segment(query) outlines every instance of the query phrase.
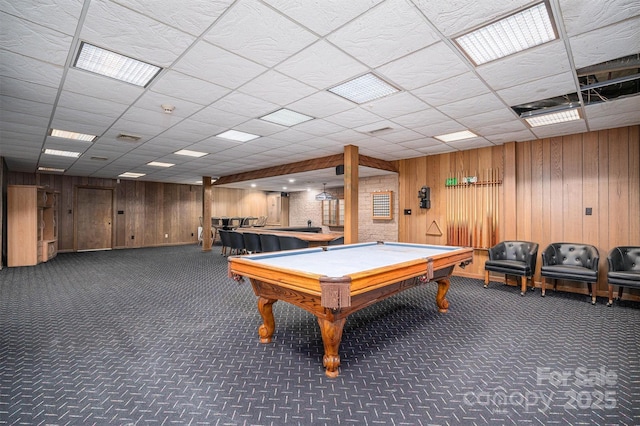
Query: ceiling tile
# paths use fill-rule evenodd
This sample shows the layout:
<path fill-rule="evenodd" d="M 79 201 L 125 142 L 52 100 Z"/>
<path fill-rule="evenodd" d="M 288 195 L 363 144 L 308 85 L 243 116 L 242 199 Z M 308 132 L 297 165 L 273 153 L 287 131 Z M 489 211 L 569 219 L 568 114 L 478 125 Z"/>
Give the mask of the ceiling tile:
<path fill-rule="evenodd" d="M 91 133 L 97 135 L 101 134 L 115 121 L 115 117 L 111 117 L 106 115 L 89 112 L 91 110 L 86 110 L 82 111 L 77 109 L 72 109 L 61 107 L 60 106 L 56 108 L 53 121 L 56 122 L 62 122 L 66 121 L 72 123 L 83 124 L 97 129 L 101 129 L 101 131 L 97 133 Z M 66 130 L 74 131 L 74 129 L 67 128 Z"/>
<path fill-rule="evenodd" d="M 564 25 L 568 36 L 574 36 L 621 21 L 625 20 L 631 17 L 640 15 L 640 3 L 636 0 L 608 0 L 604 2 L 601 0 L 582 0 L 578 2 L 571 0 L 559 0 L 564 21 Z"/>
<path fill-rule="evenodd" d="M 514 142 L 527 141 L 536 139 L 536 136 L 529 129 L 525 129 L 525 130 L 501 132 L 502 133 L 491 135 L 485 135 L 485 139 L 489 140 L 495 144 L 501 144 L 509 142 Z"/>
<path fill-rule="evenodd" d="M 439 35 L 428 26 L 422 16 L 407 2 L 403 0 L 387 0 L 328 36 L 329 41 L 369 66 L 376 67 L 432 44 L 440 40 Z"/>
<path fill-rule="evenodd" d="M 209 106 L 192 115 L 190 119 L 200 122 L 206 123 L 210 125 L 216 125 L 222 127 L 226 130 L 246 121 L 247 121 L 248 117 L 221 110 L 211 106 Z"/>
<path fill-rule="evenodd" d="M 570 38 L 570 42 L 576 68 L 580 68 L 640 52 L 640 17 L 637 17 L 583 34 Z"/>
<path fill-rule="evenodd" d="M 445 43 L 440 42 L 412 54 L 396 60 L 376 69 L 383 75 L 387 77 L 395 84 L 406 90 L 414 89 L 467 72 L 471 67 L 462 60 L 460 55 L 455 52 Z"/>
<path fill-rule="evenodd" d="M 344 127 L 349 127 L 353 128 L 369 124 L 374 123 L 380 120 L 380 117 L 367 111 L 363 108 L 356 108 L 326 117 L 326 120 L 340 125 Z"/>
<path fill-rule="evenodd" d="M 465 73 L 434 83 L 423 86 L 412 91 L 412 93 L 425 102 L 432 106 L 437 106 L 490 92 L 490 90 L 473 72 L 465 72 Z"/>
<path fill-rule="evenodd" d="M 556 40 L 530 49 L 477 67 L 477 72 L 494 90 L 498 90 L 569 71 L 570 66 L 566 50 L 562 41 Z"/>
<path fill-rule="evenodd" d="M 211 30 L 203 38 L 216 45 L 257 62 L 268 67 L 272 67 L 317 40 L 318 37 L 259 2 L 242 0 L 233 4 L 234 5 L 226 14 L 219 19 Z"/>
<path fill-rule="evenodd" d="M 53 104 L 57 95 L 57 90 L 51 87 L 12 78 L 0 76 L 0 95 L 5 95 L 9 97 L 18 98 L 38 102 Z"/>
<path fill-rule="evenodd" d="M 478 114 L 478 113 L 497 110 L 505 107 L 504 103 L 496 96 L 492 93 L 488 93 L 481 95 L 462 100 L 446 104 L 438 107 L 438 110 L 447 115 L 453 118 L 460 118 Z"/>
<path fill-rule="evenodd" d="M 259 117 L 265 115 L 278 109 L 278 105 L 266 101 L 253 96 L 238 92 L 233 92 L 212 104 L 211 106 L 217 109 L 239 115 L 250 117 Z"/>
<path fill-rule="evenodd" d="M 363 73 L 367 71 L 368 68 L 325 41 L 321 40 L 280 64 L 275 69 L 280 72 L 314 87 L 318 89 L 323 90 Z"/>
<path fill-rule="evenodd" d="M 355 108 L 357 105 L 343 98 L 328 92 L 321 91 L 288 105 L 287 108 L 303 114 L 318 118 L 322 118 Z"/>
<path fill-rule="evenodd" d="M 538 138 L 554 137 L 559 136 L 565 135 L 582 133 L 587 131 L 587 129 L 585 121 L 581 119 L 582 120 L 578 120 L 570 122 L 537 127 L 531 129 L 531 132 Z"/>
<path fill-rule="evenodd" d="M 11 111 L 46 118 L 50 118 L 53 110 L 53 105 L 46 103 L 14 98 L 6 96 L 0 96 L 0 110 L 7 111 Z"/>
<path fill-rule="evenodd" d="M 143 61 L 163 67 L 171 65 L 195 39 L 192 35 L 187 34 L 126 8 L 106 0 L 92 0 L 80 34 L 80 38 L 98 46 Z"/>
<path fill-rule="evenodd" d="M 330 136 L 331 134 L 339 132 L 345 129 L 345 127 L 328 121 L 323 119 L 313 119 L 295 126 L 295 129 L 304 133 L 317 136 L 327 135 Z"/>
<path fill-rule="evenodd" d="M 495 125 L 502 123 L 507 125 L 513 123 L 516 115 L 510 108 L 502 108 L 485 112 L 479 112 L 456 120 L 463 125 L 471 129 L 476 129 L 484 126 Z"/>
<path fill-rule="evenodd" d="M 451 119 L 436 109 L 432 108 L 416 112 L 393 118 L 394 122 L 406 127 L 421 127 L 426 125 L 448 121 Z"/>
<path fill-rule="evenodd" d="M 196 36 L 201 35 L 233 2 L 233 0 L 207 0 L 206 5 L 200 0 L 181 0 L 178 7 L 173 3 L 162 0 L 114 0 L 115 2 L 173 27 Z"/>
<path fill-rule="evenodd" d="M 307 2 L 299 0 L 265 0 L 265 2 L 311 30 L 321 35 L 325 35 L 348 22 L 378 4 L 381 0 L 351 0 L 347 2 L 340 0 L 327 0 L 319 2 Z"/>
<path fill-rule="evenodd" d="M 514 106 L 529 102 L 537 101 L 576 92 L 577 90 L 575 79 L 575 74 L 571 72 L 569 72 L 551 76 L 514 86 L 497 91 L 497 95 L 502 98 L 507 105 Z"/>
<path fill-rule="evenodd" d="M 430 107 L 419 99 L 410 93 L 406 92 L 401 92 L 390 95 L 362 105 L 362 107 L 382 117 L 392 118 L 427 109 Z"/>
<path fill-rule="evenodd" d="M 88 112 L 111 119 L 112 121 L 120 116 L 127 109 L 127 105 L 115 102 L 105 99 L 96 98 L 68 91 L 63 91 L 59 96 L 57 107 L 84 112 Z"/>
<path fill-rule="evenodd" d="M 134 101 L 143 93 L 144 89 L 140 87 L 125 83 L 117 80 L 104 77 L 93 73 L 71 68 L 68 71 L 63 87 L 66 92 L 66 90 L 88 96 L 94 98 L 98 98 L 127 105 L 131 104 Z"/>
<path fill-rule="evenodd" d="M 166 116 L 171 116 L 181 118 L 187 117 L 202 109 L 202 105 L 184 100 L 175 98 L 167 95 L 151 91 L 146 91 L 133 105 L 137 108 L 145 109 L 154 113 Z M 161 105 L 171 106 L 175 107 L 171 113 L 166 113 Z"/>
<path fill-rule="evenodd" d="M 249 95 L 267 100 L 275 104 L 283 106 L 301 99 L 315 92 L 316 89 L 275 71 L 268 71 L 239 88 L 240 91 Z"/>
<path fill-rule="evenodd" d="M 74 35 L 78 24 L 78 20 L 82 11 L 84 0 L 69 0 L 62 2 L 58 0 L 38 0 L 36 5 L 32 2 L 26 1 L 4 0 L 0 0 L 0 10 L 63 33 L 69 35 Z"/>
<path fill-rule="evenodd" d="M 173 69 L 215 84 L 225 87 L 234 89 L 246 83 L 266 70 L 266 68 L 253 62 L 219 48 L 201 40 L 183 56 L 173 67 Z"/>
<path fill-rule="evenodd" d="M 5 14 L 1 16 L 2 22 L 0 26 L 0 45 L 4 49 L 26 56 L 62 66 L 65 64 L 72 41 L 72 37 L 70 36 L 13 16 Z"/>
<path fill-rule="evenodd" d="M 536 0 L 511 0 L 507 1 L 481 0 L 470 1 L 464 0 L 434 1 L 432 0 L 413 0 L 417 6 L 425 15 L 441 32 L 447 36 L 452 36 L 462 32 L 492 21 L 518 8 Z"/>
<path fill-rule="evenodd" d="M 227 88 L 193 77 L 171 70 L 169 70 L 152 83 L 151 90 L 154 92 L 185 100 L 202 105 L 208 105 L 224 96 L 230 92 Z"/>
<path fill-rule="evenodd" d="M 61 81 L 63 73 L 63 67 L 51 64 L 0 49 L 0 75 L 11 78 L 51 87 L 57 88 Z"/>

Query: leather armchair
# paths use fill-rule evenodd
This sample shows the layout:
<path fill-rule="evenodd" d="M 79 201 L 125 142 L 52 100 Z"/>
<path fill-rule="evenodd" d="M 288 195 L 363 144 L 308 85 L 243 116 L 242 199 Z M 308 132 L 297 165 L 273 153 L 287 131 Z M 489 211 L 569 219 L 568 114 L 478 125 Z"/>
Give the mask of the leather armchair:
<path fill-rule="evenodd" d="M 612 249 L 609 254 L 607 259 L 609 268 L 607 273 L 609 300 L 606 306 L 613 306 L 613 286 L 618 285 L 618 300 L 622 295 L 623 287 L 640 289 L 640 246 L 619 246 Z"/>
<path fill-rule="evenodd" d="M 596 247 L 587 244 L 567 243 L 551 243 L 541 254 L 542 259 L 541 276 L 543 277 L 542 284 L 542 297 L 545 297 L 546 283 L 547 279 L 553 280 L 555 290 L 557 285 L 556 280 L 559 279 L 582 282 L 586 282 L 588 286 L 588 290 L 592 300 L 592 304 L 596 304 L 596 295 L 592 291 L 592 283 L 597 283 L 598 275 L 599 254 Z"/>
<path fill-rule="evenodd" d="M 504 241 L 497 244 L 489 249 L 489 259 L 485 263 L 485 278 L 484 287 L 487 288 L 489 283 L 489 275 L 490 271 L 505 274 L 505 282 L 507 275 L 519 276 L 521 283 L 521 295 L 524 296 L 527 290 L 527 281 L 534 276 L 536 266 L 538 249 L 539 245 L 537 243 L 525 241 Z M 534 287 L 532 282 L 532 289 Z"/>

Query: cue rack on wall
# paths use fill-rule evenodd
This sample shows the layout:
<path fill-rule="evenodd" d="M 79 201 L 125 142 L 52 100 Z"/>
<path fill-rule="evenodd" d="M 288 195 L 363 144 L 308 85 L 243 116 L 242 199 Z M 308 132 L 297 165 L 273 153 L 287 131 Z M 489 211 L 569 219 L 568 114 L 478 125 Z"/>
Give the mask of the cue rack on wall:
<path fill-rule="evenodd" d="M 499 241 L 499 197 L 502 180 L 501 170 L 491 168 L 474 173 L 462 172 L 452 175 L 446 182 L 446 190 L 447 208 L 446 212 L 447 222 L 446 232 L 448 245 L 478 248 L 490 248 Z"/>

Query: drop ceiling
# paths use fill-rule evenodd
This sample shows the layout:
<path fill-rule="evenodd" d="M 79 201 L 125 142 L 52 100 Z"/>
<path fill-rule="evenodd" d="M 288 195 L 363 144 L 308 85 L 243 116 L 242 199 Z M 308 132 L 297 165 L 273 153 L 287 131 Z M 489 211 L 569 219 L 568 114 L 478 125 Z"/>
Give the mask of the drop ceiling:
<path fill-rule="evenodd" d="M 363 0 L 310 2 L 290 0 L 184 1 L 154 0 L 0 1 L 0 153 L 11 171 L 36 172 L 39 166 L 64 169 L 64 175 L 115 178 L 126 172 L 145 174 L 139 180 L 195 184 L 204 176 L 224 176 L 342 153 L 345 145 L 357 145 L 362 155 L 389 161 L 630 125 L 640 124 L 640 95 L 627 95 L 590 105 L 580 104 L 581 120 L 531 129 L 511 107 L 581 92 L 577 70 L 640 53 L 640 3 L 636 0 L 549 0 L 558 39 L 477 67 L 460 51 L 452 39 L 474 28 L 538 2 L 519 0 L 500 2 L 493 0 Z M 137 87 L 72 67 L 82 41 L 161 67 L 163 71 L 146 87 Z M 355 104 L 326 90 L 370 71 L 400 90 L 395 94 L 363 104 Z M 319 190 L 324 182 L 340 182 L 332 168 L 257 182 L 259 190 Z M 283 107 L 314 118 L 290 128 L 258 119 Z M 52 128 L 98 135 L 94 142 L 81 142 L 47 136 Z M 258 138 L 241 144 L 214 136 L 231 129 L 256 134 Z M 478 137 L 443 144 L 433 136 L 465 130 L 473 131 Z M 44 148 L 81 152 L 78 158 L 44 155 Z M 181 149 L 205 152 L 206 156 L 197 159 L 173 154 Z M 166 169 L 146 165 L 152 161 L 176 164 Z M 388 173 L 361 167 L 362 176 Z M 122 134 L 141 138 L 135 142 L 117 137 Z M 248 187 L 252 182 L 237 182 L 234 187 Z M 168 115 L 162 105 L 175 107 Z"/>

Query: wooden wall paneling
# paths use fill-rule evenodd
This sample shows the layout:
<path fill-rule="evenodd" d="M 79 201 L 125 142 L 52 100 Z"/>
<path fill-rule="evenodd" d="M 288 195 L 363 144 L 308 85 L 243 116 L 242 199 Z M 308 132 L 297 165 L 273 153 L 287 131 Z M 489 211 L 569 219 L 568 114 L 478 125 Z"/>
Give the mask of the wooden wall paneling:
<path fill-rule="evenodd" d="M 412 210 L 412 215 L 408 217 L 408 224 L 410 225 L 407 230 L 407 235 L 409 242 L 418 243 L 427 243 L 430 238 L 426 235 L 427 227 L 427 222 L 432 209 L 421 209 L 418 195 L 418 191 L 424 186 L 432 187 L 434 183 L 429 180 L 428 173 L 430 168 L 429 163 L 434 163 L 435 161 L 429 161 L 429 157 L 416 158 L 411 164 L 411 178 L 407 184 L 405 189 L 407 192 L 406 206 Z M 432 188 L 430 196 L 433 197 L 433 190 Z"/>
<path fill-rule="evenodd" d="M 126 231 L 127 227 L 126 219 L 127 215 L 127 210 L 126 185 L 122 183 L 116 183 L 114 197 L 115 195 L 114 230 L 115 234 L 114 239 L 114 248 L 121 248 L 126 247 L 127 243 Z M 122 211 L 122 215 L 118 213 Z"/>
<path fill-rule="evenodd" d="M 562 213 L 563 217 L 564 240 L 570 242 L 593 244 L 595 242 L 585 241 L 582 235 L 582 225 L 584 214 L 582 196 L 583 172 L 582 162 L 583 163 L 582 135 L 563 136 L 562 171 L 562 177 L 563 209 Z"/>
<path fill-rule="evenodd" d="M 151 182 L 140 182 L 140 186 L 144 188 L 144 195 L 142 205 L 144 212 L 144 220 L 142 223 L 138 223 L 138 228 L 137 233 L 141 235 L 141 240 L 139 243 L 140 246 L 151 246 L 159 244 L 159 231 L 161 224 L 161 222 L 158 217 L 158 206 L 162 204 L 162 198 L 158 193 L 158 185 Z"/>
<path fill-rule="evenodd" d="M 597 131 L 598 143 L 598 204 L 597 209 L 598 235 L 599 247 L 614 247 L 610 244 L 609 237 L 609 221 L 612 216 L 609 201 L 609 197 L 608 193 L 609 189 L 609 133 L 607 130 Z M 601 273 L 599 277 L 604 277 Z M 603 257 L 601 252 L 601 258 Z"/>
<path fill-rule="evenodd" d="M 547 245 L 552 242 L 560 242 L 565 240 L 563 229 L 564 224 L 563 203 L 563 197 L 562 190 L 563 186 L 562 165 L 562 137 L 551 138 L 550 143 L 550 195 L 549 193 L 550 201 L 549 207 L 550 217 L 550 227 L 549 231 Z"/>
<path fill-rule="evenodd" d="M 633 245 L 640 245 L 640 155 L 640 126 L 634 126 L 629 128 L 629 164 L 628 168 L 629 172 L 629 210 L 630 214 L 629 233 L 629 239 L 628 244 Z"/>
<path fill-rule="evenodd" d="M 582 193 L 581 189 L 582 171 L 582 156 L 581 135 L 573 135 L 569 136 L 563 136 L 560 146 L 562 154 L 559 164 L 559 170 L 561 175 L 557 189 L 561 196 L 560 209 L 556 212 L 562 219 L 563 226 L 561 236 L 557 241 L 580 243 L 590 243 L 581 239 L 582 225 Z M 582 293 L 587 293 L 587 285 L 579 282 L 558 280 L 558 289 Z"/>
<path fill-rule="evenodd" d="M 598 183 L 599 179 L 598 160 L 599 156 L 598 143 L 598 132 L 591 132 L 583 135 L 582 144 L 582 159 L 583 163 L 582 174 L 582 224 L 582 237 L 585 242 L 589 242 L 597 247 L 601 244 L 599 237 L 598 219 L 597 215 L 599 203 L 598 194 Z M 599 272 L 599 281 L 597 294 L 606 290 L 606 256 L 600 253 Z M 587 207 L 592 209 L 592 214 L 587 216 L 586 212 Z M 599 248 L 599 252 L 603 249 Z"/>
<path fill-rule="evenodd" d="M 431 204 L 431 208 L 426 210 L 426 221 L 424 221 L 426 241 L 425 242 L 431 244 L 446 244 L 446 230 L 447 226 L 446 217 L 446 190 L 445 183 L 449 173 L 448 168 L 444 167 L 441 161 L 437 161 L 436 157 L 426 157 L 429 161 L 425 161 L 426 179 L 427 184 L 430 188 Z M 442 234 L 441 236 L 433 235 L 426 235 L 426 233 L 431 227 L 434 221 L 435 221 Z M 417 198 L 417 192 L 415 192 L 416 196 L 415 202 L 419 204 Z M 436 225 L 433 225 L 433 231 L 437 231 Z"/>
<path fill-rule="evenodd" d="M 516 198 L 516 157 L 516 142 L 504 143 L 504 163 L 502 191 L 503 195 L 502 211 L 500 217 L 504 224 L 504 234 L 497 239 L 504 240 L 513 239 L 517 238 L 517 215 L 515 202 Z"/>
<path fill-rule="evenodd" d="M 539 244 L 539 253 L 545 248 L 540 240 L 544 233 L 544 213 L 543 209 L 544 191 L 543 187 L 544 175 L 544 156 L 543 141 L 537 140 L 531 142 L 531 159 L 532 163 L 531 172 L 531 234 L 528 240 Z M 539 260 L 536 265 L 536 274 L 539 274 L 541 263 Z"/>
<path fill-rule="evenodd" d="M 629 153 L 629 147 L 628 128 L 610 129 L 609 164 L 609 195 L 608 204 L 610 208 L 609 235 L 611 247 L 615 246 L 628 244 L 629 230 L 629 163 L 628 159 Z M 616 142 L 611 143 L 612 140 Z"/>
<path fill-rule="evenodd" d="M 629 207 L 628 209 L 630 218 L 628 235 L 629 235 L 628 245 L 640 245 L 640 152 L 640 126 L 634 126 L 629 128 Z M 640 298 L 640 290 L 636 289 L 626 289 L 623 298 L 628 298 L 630 294 L 638 301 Z"/>
<path fill-rule="evenodd" d="M 162 217 L 162 231 L 160 237 L 162 244 L 170 244 L 175 241 L 177 241 L 180 235 L 183 234 L 182 230 L 183 224 L 181 224 L 179 220 L 180 214 L 179 210 L 180 204 L 179 202 L 180 198 L 177 186 L 174 184 L 166 184 L 161 186 L 164 207 Z"/>
<path fill-rule="evenodd" d="M 73 251 L 74 247 L 73 235 L 74 217 L 74 202 L 73 197 L 74 189 L 74 180 L 70 178 L 61 179 L 59 188 L 55 188 L 59 191 L 58 200 L 59 209 L 58 216 L 59 223 L 58 232 L 58 252 Z"/>
<path fill-rule="evenodd" d="M 531 236 L 532 207 L 531 198 L 531 169 L 532 165 L 531 142 L 517 144 L 516 149 L 516 212 L 518 223 L 516 231 L 516 239 L 531 241 Z"/>

